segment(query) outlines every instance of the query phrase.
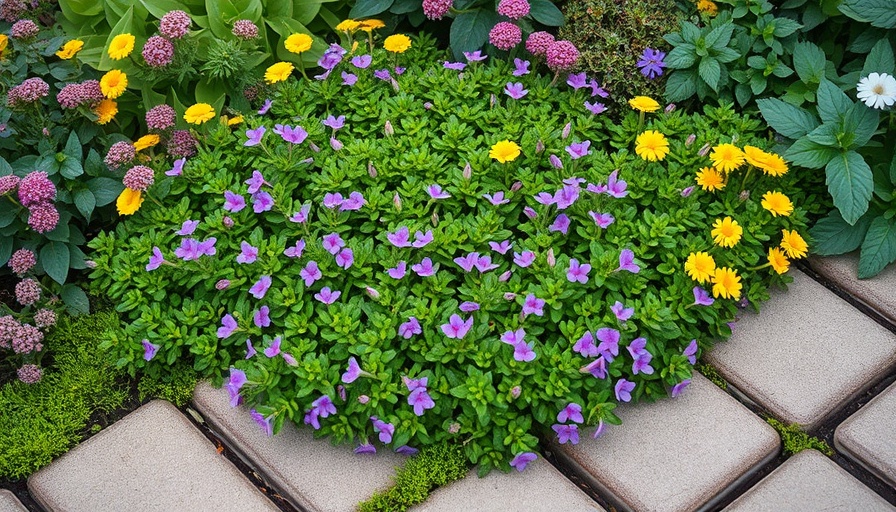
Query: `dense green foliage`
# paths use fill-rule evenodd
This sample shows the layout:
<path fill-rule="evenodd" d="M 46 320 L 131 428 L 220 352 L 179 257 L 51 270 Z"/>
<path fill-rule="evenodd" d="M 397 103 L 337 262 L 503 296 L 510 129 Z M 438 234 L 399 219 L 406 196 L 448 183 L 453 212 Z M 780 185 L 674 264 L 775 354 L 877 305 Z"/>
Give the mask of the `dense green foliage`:
<path fill-rule="evenodd" d="M 809 435 L 801 429 L 799 425 L 795 424 L 786 424 L 772 417 L 767 417 L 766 421 L 778 432 L 782 439 L 783 451 L 785 455 L 793 455 L 807 449 L 815 449 L 829 456 L 834 454 L 833 449 L 822 439 Z"/>
<path fill-rule="evenodd" d="M 139 400 L 143 402 L 156 398 L 167 400 L 179 407 L 186 405 L 192 398 L 198 379 L 197 373 L 188 365 L 182 362 L 174 365 L 161 375 L 145 375 L 140 377 L 137 387 Z"/>

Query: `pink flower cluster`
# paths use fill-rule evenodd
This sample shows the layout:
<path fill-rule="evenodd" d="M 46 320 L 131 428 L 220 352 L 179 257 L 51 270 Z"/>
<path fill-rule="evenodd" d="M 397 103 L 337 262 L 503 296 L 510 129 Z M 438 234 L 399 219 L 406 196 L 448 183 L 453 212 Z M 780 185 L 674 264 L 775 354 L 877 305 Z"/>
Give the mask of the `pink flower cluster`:
<path fill-rule="evenodd" d="M 190 157 L 196 154 L 197 141 L 193 137 L 188 130 L 175 130 L 172 134 L 167 145 L 167 151 L 168 155 L 174 158 L 181 158 Z"/>
<path fill-rule="evenodd" d="M 154 182 L 154 172 L 152 168 L 141 165 L 137 165 L 128 170 L 123 179 L 124 186 L 132 190 L 143 191 L 147 190 Z"/>
<path fill-rule="evenodd" d="M 8 175 L 0 177 L 0 195 L 4 195 L 16 190 L 17 187 L 21 180 L 18 176 L 12 175 Z"/>
<path fill-rule="evenodd" d="M 0 3 L 0 19 L 9 23 L 15 23 L 27 12 L 28 8 L 23 0 L 5 0 Z"/>
<path fill-rule="evenodd" d="M 57 321 L 57 317 L 56 313 L 52 310 L 44 308 L 37 311 L 34 316 L 34 321 L 38 328 L 47 328 L 55 325 Z"/>
<path fill-rule="evenodd" d="M 173 60 L 175 49 L 173 43 L 167 39 L 158 35 L 154 35 L 149 38 L 144 45 L 142 51 L 143 58 L 147 65 L 154 68 L 160 68 L 169 65 Z M 179 11 L 171 11 L 174 12 L 181 12 Z"/>
<path fill-rule="evenodd" d="M 235 22 L 232 29 L 232 34 L 240 39 L 247 40 L 251 40 L 256 39 L 259 35 L 258 27 L 250 20 L 244 19 Z"/>
<path fill-rule="evenodd" d="M 450 10 L 454 0 L 423 0 L 422 5 L 424 15 L 431 20 L 438 20 L 445 16 Z"/>
<path fill-rule="evenodd" d="M 81 83 L 74 83 L 65 85 L 57 94 L 56 99 L 61 106 L 66 109 L 74 109 L 84 105 L 92 105 L 102 100 L 104 96 L 97 80 L 88 80 Z"/>
<path fill-rule="evenodd" d="M 568 70 L 575 66 L 579 58 L 579 52 L 575 45 L 569 41 L 564 40 L 560 40 L 552 43 L 548 48 L 546 54 L 547 65 L 551 70 L 556 72 Z"/>
<path fill-rule="evenodd" d="M 133 144 L 127 141 L 120 141 L 113 144 L 108 151 L 104 159 L 105 164 L 112 169 L 116 169 L 134 161 L 136 157 L 136 150 Z"/>
<path fill-rule="evenodd" d="M 529 14 L 530 10 L 530 3 L 526 0 L 500 0 L 497 7 L 498 14 L 514 20 L 522 18 Z"/>
<path fill-rule="evenodd" d="M 172 107 L 166 104 L 162 104 L 154 107 L 146 112 L 145 119 L 147 126 L 150 131 L 164 131 L 170 129 L 175 125 L 176 117 L 176 112 Z"/>
<path fill-rule="evenodd" d="M 7 107 L 15 107 L 36 102 L 49 94 L 49 85 L 42 79 L 38 77 L 33 77 L 23 81 L 21 84 L 10 89 L 7 94 Z"/>
<path fill-rule="evenodd" d="M 25 248 L 22 248 L 13 253 L 8 262 L 8 265 L 13 272 L 19 276 L 23 275 L 36 265 L 36 257 L 33 251 Z"/>
<path fill-rule="evenodd" d="M 171 39 L 178 39 L 183 37 L 188 33 L 191 23 L 191 18 L 186 12 L 179 10 L 168 11 L 161 19 L 160 22 L 159 32 L 164 36 Z"/>
<path fill-rule="evenodd" d="M 16 179 L 0 179 L 0 190 L 8 194 L 17 184 L 18 188 L 18 197 L 21 204 L 29 209 L 28 225 L 38 233 L 44 233 L 54 230 L 59 220 L 59 214 L 52 202 L 56 195 L 56 188 L 45 172 L 35 171 L 30 173 L 20 180 Z"/>
<path fill-rule="evenodd" d="M 11 37 L 15 39 L 24 39 L 36 36 L 39 32 L 39 28 L 35 22 L 29 19 L 21 19 L 13 24 L 10 30 Z"/>
<path fill-rule="evenodd" d="M 40 298 L 41 292 L 39 283 L 35 280 L 30 278 L 25 278 L 15 285 L 15 296 L 18 303 L 24 306 L 28 306 L 37 302 Z"/>
<path fill-rule="evenodd" d="M 42 351 L 43 346 L 42 344 L 44 336 L 42 332 L 36 327 L 29 324 L 21 324 L 10 315 L 0 317 L 0 348 L 11 349 L 17 354 L 25 354 Z"/>
<path fill-rule="evenodd" d="M 40 381 L 42 377 L 42 370 L 37 365 L 31 364 L 25 364 L 17 370 L 17 376 L 20 381 L 26 384 L 34 384 Z"/>
<path fill-rule="evenodd" d="M 501 50 L 509 50 L 513 48 L 522 41 L 522 31 L 520 27 L 510 22 L 499 22 L 493 27 L 489 33 L 489 41 L 492 45 Z"/>

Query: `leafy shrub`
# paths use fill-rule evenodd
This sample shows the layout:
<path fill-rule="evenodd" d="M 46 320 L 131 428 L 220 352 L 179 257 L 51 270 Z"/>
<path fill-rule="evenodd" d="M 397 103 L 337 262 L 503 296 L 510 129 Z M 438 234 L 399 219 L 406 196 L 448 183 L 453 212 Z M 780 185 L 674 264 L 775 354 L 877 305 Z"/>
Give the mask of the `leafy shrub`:
<path fill-rule="evenodd" d="M 148 190 L 150 198 L 135 216 L 93 240 L 94 284 L 117 303 L 127 325 L 103 344 L 130 371 L 158 372 L 183 359 L 204 375 L 231 374 L 227 382 L 235 403 L 242 399 L 255 406 L 254 417 L 271 433 L 288 420 L 307 423 L 339 442 L 360 441 L 359 451 L 373 451 L 373 437 L 401 449 L 461 439 L 467 457 L 486 471 L 537 449 L 538 435 L 554 430 L 577 443 L 578 424 L 620 423 L 613 411 L 620 401 L 655 400 L 685 387 L 699 348 L 727 336 L 739 305 L 765 300 L 768 284 L 788 282 L 781 230 L 805 231 L 804 194 L 778 157 L 752 147 L 750 162 L 730 143 L 764 145 L 758 121 L 733 113 L 731 106 L 707 107 L 704 114 L 629 112 L 617 126 L 583 108 L 590 90 L 553 87 L 550 78 L 533 74 L 515 77 L 506 62 L 471 63 L 462 74 L 433 63 L 431 46 L 418 41 L 400 58 L 375 51 L 372 65 L 362 70 L 345 60 L 327 80 L 281 83 L 268 117 L 249 117 L 246 134 L 219 125 L 198 155 L 187 162 L 181 176 L 165 178 Z M 704 190 L 695 190 L 695 172 L 713 160 L 732 169 Z M 783 242 L 794 258 L 806 253 L 803 240 L 789 231 Z M 645 111 L 660 107 L 647 97 L 632 102 Z M 686 261 L 692 275 L 714 290 L 707 293 L 684 271 Z M 383 67 L 387 62 L 408 67 L 401 75 Z M 344 85 L 340 73 L 358 74 L 353 86 Z M 785 191 L 792 197 L 771 201 L 769 191 Z"/>

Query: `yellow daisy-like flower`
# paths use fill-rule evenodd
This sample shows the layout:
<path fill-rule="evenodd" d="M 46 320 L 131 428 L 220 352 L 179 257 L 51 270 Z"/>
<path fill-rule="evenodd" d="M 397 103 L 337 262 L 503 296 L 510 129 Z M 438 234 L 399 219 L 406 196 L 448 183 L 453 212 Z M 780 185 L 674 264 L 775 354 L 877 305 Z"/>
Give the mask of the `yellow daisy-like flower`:
<path fill-rule="evenodd" d="M 100 80 L 100 87 L 103 94 L 106 98 L 113 99 L 120 97 L 125 91 L 128 84 L 127 75 L 119 70 L 114 69 L 107 72 Z"/>
<path fill-rule="evenodd" d="M 160 137 L 156 134 L 150 134 L 141 137 L 135 142 L 133 144 L 136 151 L 140 151 L 147 148 L 152 147 L 156 145 L 160 142 Z"/>
<path fill-rule="evenodd" d="M 243 116 L 241 115 L 237 115 L 237 116 L 229 119 L 225 118 L 227 126 L 234 126 L 239 124 L 243 122 L 244 120 Z"/>
<path fill-rule="evenodd" d="M 637 97 L 630 99 L 628 103 L 634 109 L 643 112 L 651 113 L 659 110 L 660 104 L 655 100 L 646 96 L 637 96 Z"/>
<path fill-rule="evenodd" d="M 748 164 L 758 168 L 765 166 L 770 154 L 755 146 L 745 145 L 743 151 L 744 159 Z"/>
<path fill-rule="evenodd" d="M 738 243 L 742 236 L 743 230 L 741 226 L 734 220 L 730 216 L 723 219 L 715 219 L 711 233 L 714 243 L 723 247 L 729 248 L 734 246 Z"/>
<path fill-rule="evenodd" d="M 669 145 L 667 140 L 663 134 L 658 131 L 652 130 L 647 130 L 639 135 L 636 139 L 635 153 L 644 160 L 653 161 L 662 161 L 669 152 Z"/>
<path fill-rule="evenodd" d="M 98 116 L 97 124 L 104 125 L 111 121 L 118 112 L 117 103 L 111 99 L 104 99 L 97 104 L 92 111 Z"/>
<path fill-rule="evenodd" d="M 769 191 L 764 194 L 761 203 L 762 207 L 772 213 L 773 216 L 788 216 L 793 212 L 794 207 L 790 199 L 782 193 L 775 191 Z"/>
<path fill-rule="evenodd" d="M 694 280 L 700 283 L 703 283 L 711 279 L 715 271 L 716 267 L 714 260 L 711 255 L 705 252 L 698 252 L 689 254 L 684 266 L 686 273 Z"/>
<path fill-rule="evenodd" d="M 516 159 L 521 153 L 520 147 L 515 142 L 507 140 L 503 140 L 494 144 L 491 148 L 488 156 L 502 164 Z"/>
<path fill-rule="evenodd" d="M 780 245 L 786 252 L 788 257 L 797 259 L 806 256 L 808 249 L 808 245 L 798 232 L 795 230 L 790 231 L 786 230 L 782 230 L 783 237 Z"/>
<path fill-rule="evenodd" d="M 779 274 L 784 274 L 789 270 L 790 262 L 784 253 L 784 251 L 778 248 L 770 248 L 768 254 L 768 261 L 772 268 Z"/>
<path fill-rule="evenodd" d="M 116 201 L 117 210 L 120 215 L 131 215 L 138 211 L 144 200 L 141 191 L 125 188 L 119 196 Z"/>
<path fill-rule="evenodd" d="M 743 164 L 745 160 L 743 151 L 735 145 L 726 143 L 715 146 L 709 156 L 713 163 L 714 167 L 727 173 L 738 168 Z"/>
<path fill-rule="evenodd" d="M 403 34 L 393 34 L 385 39 L 384 44 L 384 48 L 388 51 L 394 53 L 403 53 L 412 46 L 410 38 Z"/>
<path fill-rule="evenodd" d="M 83 49 L 84 43 L 82 40 L 75 39 L 69 41 L 64 44 L 60 50 L 55 53 L 58 57 L 64 60 L 70 59 L 76 54 Z"/>
<path fill-rule="evenodd" d="M 2 52 L 7 48 L 8 44 L 8 36 L 4 34 L 0 34 L 0 52 Z"/>
<path fill-rule="evenodd" d="M 725 189 L 725 178 L 719 171 L 712 167 L 705 167 L 697 172 L 696 179 L 697 184 L 705 191 L 712 191 Z"/>
<path fill-rule="evenodd" d="M 712 278 L 713 288 L 712 289 L 714 297 L 731 298 L 735 300 L 740 299 L 742 286 L 740 278 L 735 270 L 727 267 L 720 267 L 715 270 Z"/>
<path fill-rule="evenodd" d="M 265 79 L 268 84 L 272 84 L 284 81 L 291 75 L 294 69 L 294 64 L 287 62 L 279 62 L 268 67 L 265 73 Z"/>
<path fill-rule="evenodd" d="M 351 19 L 347 19 L 336 25 L 335 30 L 345 32 L 354 32 L 360 27 L 360 23 Z"/>
<path fill-rule="evenodd" d="M 773 153 L 768 153 L 763 166 L 759 166 L 765 174 L 775 177 L 777 177 L 787 173 L 789 169 L 787 164 L 781 156 Z"/>
<path fill-rule="evenodd" d="M 130 55 L 134 48 L 135 44 L 135 37 L 127 32 L 123 34 L 120 34 L 114 37 L 111 42 L 107 51 L 110 58 L 114 60 L 119 60 L 125 58 Z"/>
<path fill-rule="evenodd" d="M 215 111 L 213 107 L 206 103 L 198 103 L 186 109 L 185 113 L 183 117 L 186 122 L 192 124 L 196 124 L 198 125 L 208 121 L 215 117 Z"/>
<path fill-rule="evenodd" d="M 311 49 L 313 41 L 312 37 L 307 34 L 301 33 L 291 34 L 286 40 L 284 44 L 286 49 L 291 52 L 296 54 L 300 54 Z"/>
<path fill-rule="evenodd" d="M 713 1 L 709 0 L 699 0 L 697 3 L 697 8 L 700 12 L 713 16 L 717 15 L 718 11 L 718 7 Z"/>
<path fill-rule="evenodd" d="M 385 23 L 383 21 L 376 19 L 371 19 L 367 20 L 359 21 L 359 28 L 367 32 L 371 32 L 372 30 L 381 28 L 385 27 Z"/>

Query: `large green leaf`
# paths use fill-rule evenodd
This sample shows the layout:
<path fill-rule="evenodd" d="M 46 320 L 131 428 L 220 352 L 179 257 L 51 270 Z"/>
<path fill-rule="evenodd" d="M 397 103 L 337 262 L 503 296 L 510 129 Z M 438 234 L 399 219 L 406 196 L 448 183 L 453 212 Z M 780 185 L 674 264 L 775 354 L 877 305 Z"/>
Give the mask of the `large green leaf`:
<path fill-rule="evenodd" d="M 828 215 L 817 222 L 810 230 L 810 234 L 814 240 L 813 253 L 824 256 L 844 254 L 858 248 L 864 239 L 872 220 L 872 216 L 870 212 L 860 218 L 855 224 L 851 225 L 844 220 L 837 209 L 831 211 Z"/>
<path fill-rule="evenodd" d="M 844 220 L 851 225 L 856 223 L 861 216 L 867 211 L 873 190 L 873 176 L 870 168 L 862 156 L 854 151 L 847 151 L 840 154 L 829 162 L 825 168 L 826 174 L 826 182 L 833 199 L 834 204 L 840 212 Z"/>
<path fill-rule="evenodd" d="M 390 8 L 394 0 L 358 0 L 352 8 L 349 14 L 349 18 L 363 18 L 377 15 L 384 12 Z"/>
<path fill-rule="evenodd" d="M 43 246 L 40 251 L 39 260 L 47 274 L 55 281 L 60 284 L 64 284 L 69 270 L 70 256 L 69 248 L 64 242 L 52 241 Z"/>
<path fill-rule="evenodd" d="M 835 85 L 827 79 L 823 79 L 819 85 L 817 93 L 817 107 L 819 115 L 824 123 L 837 123 L 841 121 L 853 104 L 853 103 L 845 93 Z"/>
<path fill-rule="evenodd" d="M 92 192 L 88 189 L 84 188 L 75 191 L 73 194 L 75 205 L 84 218 L 89 222 L 92 214 L 96 206 L 96 199 Z"/>
<path fill-rule="evenodd" d="M 104 177 L 98 177 L 92 179 L 87 182 L 87 186 L 94 196 L 97 207 L 102 207 L 114 202 L 123 190 L 124 187 L 120 180 Z"/>
<path fill-rule="evenodd" d="M 544 25 L 556 27 L 564 24 L 565 20 L 562 12 L 556 7 L 552 1 L 548 0 L 530 0 L 530 16 L 536 21 Z"/>
<path fill-rule="evenodd" d="M 862 72 L 862 76 L 868 76 L 871 72 L 884 73 L 893 75 L 896 70 L 896 59 L 894 59 L 894 52 L 892 46 L 887 38 L 882 38 L 874 45 L 865 60 Z"/>
<path fill-rule="evenodd" d="M 795 141 L 787 150 L 784 155 L 785 159 L 796 165 L 812 169 L 819 169 L 826 166 L 831 160 L 838 156 L 839 152 L 832 148 L 821 145 L 809 139 L 807 135 Z"/>
<path fill-rule="evenodd" d="M 718 92 L 719 83 L 721 79 L 721 67 L 718 61 L 711 57 L 705 57 L 701 59 L 698 68 L 698 73 L 702 80 L 714 91 Z"/>
<path fill-rule="evenodd" d="M 488 40 L 489 31 L 499 21 L 496 12 L 486 9 L 477 9 L 472 11 L 459 14 L 455 19 L 450 28 L 450 45 L 456 59 L 461 60 L 464 52 L 472 52 L 482 47 Z"/>
<path fill-rule="evenodd" d="M 881 215 L 872 221 L 862 244 L 859 261 L 858 276 L 863 279 L 875 276 L 887 265 L 896 260 L 896 217 L 885 218 Z"/>
<path fill-rule="evenodd" d="M 847 149 L 856 149 L 866 145 L 877 130 L 879 123 L 879 115 L 877 110 L 868 108 L 863 103 L 855 103 L 849 110 L 844 117 L 842 125 L 842 131 L 847 139 L 851 140 Z"/>
<path fill-rule="evenodd" d="M 85 292 L 79 287 L 72 284 L 68 284 L 63 287 L 60 295 L 63 302 L 66 306 L 68 313 L 74 316 L 85 314 L 89 314 L 90 311 L 88 298 Z"/>
<path fill-rule="evenodd" d="M 693 65 L 696 61 L 696 50 L 695 46 L 689 43 L 683 43 L 682 45 L 674 47 L 668 54 L 665 59 L 665 62 L 668 67 L 672 69 L 684 69 Z"/>
<path fill-rule="evenodd" d="M 809 42 L 801 42 L 795 45 L 793 52 L 793 64 L 799 78 L 805 83 L 819 83 L 825 75 L 826 56 L 824 52 L 817 46 Z"/>
<path fill-rule="evenodd" d="M 12 253 L 13 243 L 13 237 L 9 236 L 0 236 L 0 267 L 5 266 L 9 259 Z"/>
<path fill-rule="evenodd" d="M 756 100 L 763 116 L 767 123 L 780 134 L 791 139 L 797 139 L 804 136 L 819 126 L 819 120 L 810 112 L 775 98 Z"/>
<path fill-rule="evenodd" d="M 868 22 L 873 26 L 888 29 L 896 28 L 896 3 L 892 0 L 843 0 L 839 7 L 840 11 L 850 17 L 859 21 Z"/>
<path fill-rule="evenodd" d="M 668 100 L 673 102 L 682 101 L 691 97 L 697 92 L 696 81 L 698 78 L 695 70 L 679 70 L 671 73 L 666 83 L 665 95 Z"/>
<path fill-rule="evenodd" d="M 134 20 L 134 7 L 132 6 L 126 11 L 112 28 L 102 48 L 98 64 L 98 69 L 102 71 L 106 71 L 110 70 L 114 67 L 116 67 L 116 63 L 122 61 L 113 61 L 109 56 L 107 50 L 111 42 L 117 35 L 130 33 L 135 36 L 136 30 L 136 24 Z M 139 47 L 135 42 L 135 52 Z M 84 58 L 81 54 L 78 56 Z"/>

